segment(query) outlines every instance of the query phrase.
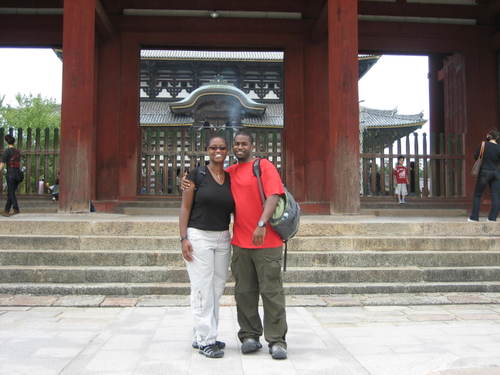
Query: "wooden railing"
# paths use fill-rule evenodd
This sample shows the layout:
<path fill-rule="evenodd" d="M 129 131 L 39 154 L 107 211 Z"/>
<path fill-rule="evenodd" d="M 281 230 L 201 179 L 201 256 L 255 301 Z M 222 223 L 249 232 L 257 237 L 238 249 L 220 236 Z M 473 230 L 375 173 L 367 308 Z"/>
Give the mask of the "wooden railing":
<path fill-rule="evenodd" d="M 380 152 L 361 153 L 361 195 L 366 197 L 394 195 L 394 185 L 393 170 L 397 163 L 398 156 L 403 156 L 405 160 L 404 165 L 408 168 L 409 174 L 408 194 L 418 198 L 459 198 L 465 196 L 465 167 L 464 135 L 458 135 L 430 134 L 430 140 L 426 133 L 420 134 L 415 133 L 396 142 L 390 147 Z"/>
<path fill-rule="evenodd" d="M 2 155 L 7 145 L 4 140 L 4 136 L 8 133 L 16 138 L 16 146 L 22 153 L 21 166 L 24 170 L 25 178 L 18 188 L 18 194 L 22 194 L 29 195 L 38 193 L 38 184 L 42 179 L 52 185 L 56 180 L 59 167 L 59 129 L 29 129 L 8 129 L 0 128 L 0 151 Z M 0 186 L 0 192 L 6 191 L 5 180 L 3 177 Z"/>
<path fill-rule="evenodd" d="M 179 179 L 183 172 L 191 169 L 208 161 L 206 149 L 206 141 L 214 134 L 220 134 L 226 139 L 229 149 L 229 155 L 226 161 L 227 165 L 235 164 L 236 160 L 231 150 L 235 130 L 230 128 L 224 130 L 206 129 L 197 129 L 190 127 L 142 127 L 141 155 L 139 175 L 140 177 L 138 193 L 148 195 L 179 195 L 178 187 Z M 265 129 L 254 128 L 246 130 L 252 133 L 255 140 L 255 156 L 266 158 L 274 163 L 284 179 L 284 161 L 282 151 L 282 142 L 281 129 Z"/>

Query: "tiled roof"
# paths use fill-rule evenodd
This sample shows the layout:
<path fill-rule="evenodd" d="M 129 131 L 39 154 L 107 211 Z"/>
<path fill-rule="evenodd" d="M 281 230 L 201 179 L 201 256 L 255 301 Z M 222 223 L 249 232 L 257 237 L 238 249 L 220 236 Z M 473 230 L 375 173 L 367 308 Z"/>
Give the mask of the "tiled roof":
<path fill-rule="evenodd" d="M 145 101 L 141 100 L 140 105 L 140 126 L 172 126 L 191 125 L 193 121 L 192 117 L 183 115 L 174 115 L 171 111 L 168 105 L 170 103 L 163 101 Z"/>
<path fill-rule="evenodd" d="M 408 115 L 398 114 L 396 110 L 380 110 L 364 107 L 360 107 L 360 114 L 361 125 L 368 128 L 396 128 L 416 126 L 422 126 L 427 120 L 423 118 L 423 113 Z M 161 101 L 146 101 L 142 100 L 140 104 L 140 122 L 141 126 L 180 126 L 193 124 L 193 117 L 184 115 L 173 114 L 169 107 L 169 102 Z M 284 123 L 283 103 L 269 103 L 263 116 L 253 117 L 249 116 L 242 118 L 242 125 L 250 127 L 282 127 Z"/>
<path fill-rule="evenodd" d="M 368 128 L 386 128 L 401 127 L 420 126 L 424 124 L 427 120 L 423 118 L 423 113 L 409 115 L 405 115 L 397 113 L 397 109 L 391 110 L 381 110 L 364 107 L 360 107 L 360 116 L 361 126 Z"/>
<path fill-rule="evenodd" d="M 168 60 L 196 60 L 217 61 L 221 60 L 228 61 L 283 61 L 284 56 L 284 52 L 252 51 L 201 51 L 179 50 L 141 50 L 141 59 Z"/>
<path fill-rule="evenodd" d="M 180 115 L 172 113 L 169 107 L 169 103 L 164 101 L 146 101 L 142 100 L 140 103 L 140 126 L 174 126 L 193 125 L 193 118 L 190 116 Z M 246 117 L 242 118 L 242 123 L 244 126 L 255 127 L 283 127 L 283 105 L 279 103 L 267 104 L 266 110 L 263 116 L 255 117 Z"/>

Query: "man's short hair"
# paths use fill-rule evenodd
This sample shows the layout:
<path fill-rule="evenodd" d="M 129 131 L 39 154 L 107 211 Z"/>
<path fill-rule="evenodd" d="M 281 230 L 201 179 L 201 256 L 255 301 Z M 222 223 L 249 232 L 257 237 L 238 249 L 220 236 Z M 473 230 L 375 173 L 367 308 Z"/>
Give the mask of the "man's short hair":
<path fill-rule="evenodd" d="M 4 137 L 4 138 L 7 143 L 7 144 L 11 145 L 15 144 L 15 139 L 12 135 L 8 134 Z"/>
<path fill-rule="evenodd" d="M 239 130 L 235 133 L 234 138 L 235 138 L 240 135 L 246 136 L 250 139 L 250 143 L 253 144 L 254 142 L 254 138 L 252 134 L 249 131 L 245 130 Z"/>

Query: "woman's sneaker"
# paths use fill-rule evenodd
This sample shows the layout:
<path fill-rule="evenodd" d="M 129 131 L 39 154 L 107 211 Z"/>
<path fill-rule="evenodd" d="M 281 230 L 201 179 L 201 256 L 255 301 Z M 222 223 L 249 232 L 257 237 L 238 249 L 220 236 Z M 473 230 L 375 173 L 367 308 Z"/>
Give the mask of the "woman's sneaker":
<path fill-rule="evenodd" d="M 224 356 L 224 352 L 215 344 L 210 344 L 212 345 L 201 346 L 199 349 L 199 353 L 209 358 L 221 358 Z"/>
<path fill-rule="evenodd" d="M 220 341 L 216 341 L 215 344 L 216 345 L 217 345 L 219 349 L 224 349 L 226 345 L 225 342 Z M 192 347 L 195 349 L 199 349 L 199 346 L 197 342 L 195 341 L 192 342 Z"/>

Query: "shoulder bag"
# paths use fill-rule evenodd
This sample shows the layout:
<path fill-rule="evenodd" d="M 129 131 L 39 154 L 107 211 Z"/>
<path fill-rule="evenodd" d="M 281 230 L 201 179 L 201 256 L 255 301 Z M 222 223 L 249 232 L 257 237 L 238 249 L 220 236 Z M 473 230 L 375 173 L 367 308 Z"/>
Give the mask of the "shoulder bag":
<path fill-rule="evenodd" d="M 479 174 L 481 167 L 483 159 L 484 152 L 485 146 L 485 142 L 483 141 L 481 145 L 480 153 L 478 158 L 474 163 L 471 170 L 471 174 L 474 176 L 476 176 Z"/>

